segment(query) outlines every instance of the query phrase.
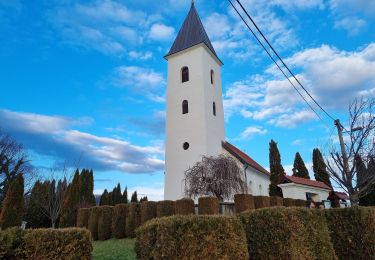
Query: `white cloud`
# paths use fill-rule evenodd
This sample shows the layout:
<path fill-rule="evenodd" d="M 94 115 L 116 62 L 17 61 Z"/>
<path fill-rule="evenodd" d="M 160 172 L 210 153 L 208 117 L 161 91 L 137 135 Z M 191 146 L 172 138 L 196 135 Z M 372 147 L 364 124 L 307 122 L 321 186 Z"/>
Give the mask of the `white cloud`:
<path fill-rule="evenodd" d="M 161 73 L 156 72 L 151 69 L 144 68 L 135 66 L 120 66 L 115 69 L 114 81 L 117 86 L 125 86 L 138 88 L 143 89 L 147 89 L 157 87 L 166 83 Z"/>
<path fill-rule="evenodd" d="M 143 60 L 143 61 L 151 59 L 153 56 L 152 52 L 148 51 L 144 52 L 130 51 L 128 54 L 130 58 L 134 59 Z"/>
<path fill-rule="evenodd" d="M 137 191 L 138 198 L 145 196 L 147 196 L 148 200 L 157 201 L 165 200 L 164 199 L 164 188 L 162 184 L 154 184 L 149 187 L 145 186 L 141 186 L 129 187 L 128 194 L 132 194 L 135 191 Z"/>
<path fill-rule="evenodd" d="M 225 15 L 220 14 L 216 13 L 214 13 L 209 16 L 205 18 L 203 22 L 205 28 L 209 28 L 210 29 L 206 32 L 208 33 L 210 38 L 217 38 L 222 37 L 227 35 L 230 30 L 231 29 L 229 24 L 228 17 Z"/>
<path fill-rule="evenodd" d="M 257 135 L 263 135 L 267 133 L 267 130 L 262 128 L 263 127 L 247 127 L 240 135 L 241 139 L 248 139 L 253 137 Z"/>
<path fill-rule="evenodd" d="M 316 116 L 312 111 L 308 110 L 301 110 L 303 111 L 298 111 L 291 114 L 283 114 L 277 117 L 270 120 L 269 123 L 274 124 L 279 127 L 288 128 L 293 128 L 305 122 L 310 121 L 317 118 L 316 117 Z"/>
<path fill-rule="evenodd" d="M 149 36 L 151 39 L 161 41 L 170 40 L 174 34 L 175 31 L 174 28 L 163 24 L 157 23 L 155 24 L 153 24 L 150 29 Z"/>

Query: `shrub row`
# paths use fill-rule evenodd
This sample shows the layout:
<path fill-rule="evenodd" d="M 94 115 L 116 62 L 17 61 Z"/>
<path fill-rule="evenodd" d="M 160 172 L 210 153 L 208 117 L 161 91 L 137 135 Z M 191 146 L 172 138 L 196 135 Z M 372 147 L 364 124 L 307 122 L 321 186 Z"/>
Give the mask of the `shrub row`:
<path fill-rule="evenodd" d="M 153 201 L 145 201 L 140 204 L 141 215 L 141 225 L 145 223 L 147 221 L 152 219 L 156 217 L 157 206 L 157 202 Z"/>
<path fill-rule="evenodd" d="M 137 259 L 248 259 L 248 255 L 246 245 L 246 238 L 241 224 L 237 218 L 221 216 L 199 216 L 191 215 L 187 216 L 177 215 L 174 216 L 152 220 L 141 226 L 137 231 L 137 238 L 135 248 Z"/>
<path fill-rule="evenodd" d="M 88 223 L 90 215 L 90 208 L 80 208 L 78 211 L 77 218 L 77 222 L 76 226 L 82 228 L 88 228 Z"/>
<path fill-rule="evenodd" d="M 248 194 L 235 194 L 234 197 L 235 211 L 236 213 L 240 213 L 247 210 L 253 209 L 255 208 L 254 199 L 252 195 Z"/>
<path fill-rule="evenodd" d="M 158 201 L 157 204 L 157 217 L 160 218 L 158 217 L 170 216 L 175 214 L 175 201 L 167 200 L 163 200 L 165 201 Z"/>
<path fill-rule="evenodd" d="M 126 220 L 127 212 L 127 204 L 118 204 L 114 206 L 112 218 L 112 234 L 114 238 L 119 239 L 123 238 L 126 236 L 125 231 Z"/>
<path fill-rule="evenodd" d="M 88 223 L 88 228 L 91 233 L 92 238 L 93 240 L 97 240 L 98 238 L 98 221 L 101 207 L 97 206 L 96 207 L 92 207 L 90 211 L 90 215 Z"/>
<path fill-rule="evenodd" d="M 77 228 L 61 229 L 34 229 L 23 231 L 18 228 L 12 228 L 0 232 L 0 259 L 36 259 L 40 260 L 55 259 L 91 259 L 92 245 L 90 232 L 86 229 Z"/>
<path fill-rule="evenodd" d="M 195 207 L 193 199 L 185 198 L 183 199 L 177 200 L 175 204 L 175 214 L 180 215 L 186 215 L 195 214 Z"/>
<path fill-rule="evenodd" d="M 112 237 L 112 220 L 113 206 L 101 206 L 99 211 L 98 222 L 98 239 L 101 240 L 106 240 Z"/>
<path fill-rule="evenodd" d="M 256 209 L 261 208 L 271 207 L 270 206 L 270 197 L 266 196 L 254 196 L 254 201 L 255 207 Z"/>
<path fill-rule="evenodd" d="M 217 198 L 215 197 L 202 197 L 198 199 L 198 213 L 201 215 L 208 215 L 219 214 L 219 202 Z"/>
<path fill-rule="evenodd" d="M 129 204 L 128 205 L 128 214 L 126 218 L 126 224 L 125 228 L 126 236 L 131 238 L 135 237 L 135 229 L 139 227 L 141 223 L 140 208 L 140 207 L 139 203 L 131 203 Z"/>
<path fill-rule="evenodd" d="M 281 197 L 275 196 L 271 196 L 270 199 L 270 205 L 271 207 L 278 206 L 283 206 L 283 198 Z"/>

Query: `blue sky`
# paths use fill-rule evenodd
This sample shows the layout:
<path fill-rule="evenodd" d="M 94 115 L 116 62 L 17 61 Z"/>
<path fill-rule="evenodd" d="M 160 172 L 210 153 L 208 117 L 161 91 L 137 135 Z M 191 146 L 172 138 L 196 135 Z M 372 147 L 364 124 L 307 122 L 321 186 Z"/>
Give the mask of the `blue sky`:
<path fill-rule="evenodd" d="M 34 164 L 42 168 L 66 163 L 70 166 L 93 168 L 95 173 L 95 191 L 99 193 L 105 188 L 112 188 L 118 182 L 154 199 L 163 199 L 165 97 L 167 64 L 163 57 L 168 51 L 190 7 L 190 0 L 84 1 L 42 1 L 0 0 L 0 127 L 11 134 L 29 150 Z M 278 142 L 284 166 L 290 174 L 295 153 L 299 151 L 306 163 L 310 165 L 312 149 L 318 147 L 325 151 L 330 137 L 334 137 L 333 122 L 323 115 L 324 123 L 318 120 L 277 70 L 243 25 L 226 1 L 196 0 L 196 7 L 217 53 L 224 63 L 222 75 L 227 139 L 263 165 L 268 168 L 268 144 L 271 138 Z M 362 0 L 248 0 L 243 2 L 262 30 L 314 97 L 332 114 L 345 122 L 347 105 L 356 96 L 375 96 L 375 2 Z"/>

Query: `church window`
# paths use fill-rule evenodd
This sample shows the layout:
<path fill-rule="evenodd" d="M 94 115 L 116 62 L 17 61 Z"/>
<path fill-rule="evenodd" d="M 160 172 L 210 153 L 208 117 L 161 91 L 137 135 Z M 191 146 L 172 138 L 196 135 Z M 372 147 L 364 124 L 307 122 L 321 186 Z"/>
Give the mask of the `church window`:
<path fill-rule="evenodd" d="M 212 69 L 210 72 L 210 76 L 211 84 L 215 83 L 214 82 L 214 72 Z"/>
<path fill-rule="evenodd" d="M 213 104 L 213 115 L 216 116 L 216 105 L 214 101 Z"/>
<path fill-rule="evenodd" d="M 188 112 L 188 101 L 186 100 L 185 99 L 182 103 L 182 112 L 183 114 L 187 114 Z"/>
<path fill-rule="evenodd" d="M 183 149 L 186 150 L 189 148 L 189 143 L 188 142 L 184 142 L 183 145 Z"/>
<path fill-rule="evenodd" d="M 189 81 L 189 71 L 188 66 L 187 68 L 186 66 L 182 68 L 181 71 L 181 77 L 182 83 L 185 82 Z"/>

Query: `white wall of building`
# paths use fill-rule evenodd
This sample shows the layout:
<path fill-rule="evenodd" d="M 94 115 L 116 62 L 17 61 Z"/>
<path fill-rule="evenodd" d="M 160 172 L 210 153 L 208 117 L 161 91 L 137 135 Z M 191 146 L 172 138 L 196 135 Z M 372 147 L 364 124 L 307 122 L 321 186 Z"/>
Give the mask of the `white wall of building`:
<path fill-rule="evenodd" d="M 269 196 L 269 189 L 270 181 L 269 176 L 249 166 L 246 170 L 246 177 L 248 186 L 248 190 L 249 194 L 251 194 L 255 196 Z"/>
<path fill-rule="evenodd" d="M 204 44 L 200 44 L 168 57 L 168 76 L 166 102 L 166 125 L 165 182 L 164 195 L 165 199 L 175 200 L 184 197 L 184 172 L 191 166 L 200 161 L 203 155 L 217 155 L 221 153 L 222 149 L 221 143 L 225 138 L 221 83 L 221 65 Z M 185 66 L 189 67 L 189 81 L 181 83 L 181 69 Z M 182 104 L 183 100 L 188 100 L 189 113 L 182 115 Z M 211 69 L 214 70 L 214 84 L 211 85 L 210 74 Z M 189 142 L 189 149 L 183 150 L 183 142 Z M 216 116 L 213 115 L 213 102 L 216 102 Z"/>
<path fill-rule="evenodd" d="M 329 194 L 330 191 L 325 189 L 318 188 L 310 186 L 303 185 L 292 183 L 287 183 L 283 184 L 279 184 L 278 186 L 282 189 L 283 195 L 284 198 L 301 199 L 306 200 L 306 193 L 316 194 L 312 196 L 312 200 L 319 202 L 328 198 Z"/>

